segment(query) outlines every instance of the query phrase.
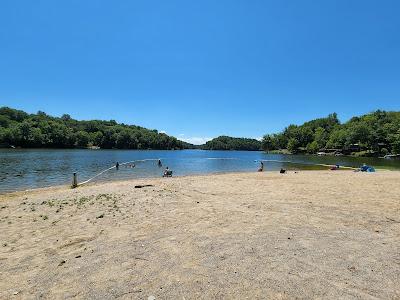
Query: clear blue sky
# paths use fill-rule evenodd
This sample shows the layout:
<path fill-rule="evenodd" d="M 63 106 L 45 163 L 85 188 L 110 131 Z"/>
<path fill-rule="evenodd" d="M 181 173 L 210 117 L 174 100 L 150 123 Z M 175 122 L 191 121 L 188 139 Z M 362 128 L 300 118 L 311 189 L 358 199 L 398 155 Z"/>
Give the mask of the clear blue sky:
<path fill-rule="evenodd" d="M 1 0 L 0 5 L 0 106 L 6 105 L 31 112 L 42 110 L 53 115 L 69 114 L 78 119 L 110 119 L 165 131 L 169 134 L 194 141 L 225 134 L 235 136 L 259 137 L 266 133 L 279 131 L 292 122 L 296 124 L 337 111 L 341 120 L 377 109 L 400 110 L 400 1 L 302 0 L 246 1 L 165 1 L 35 0 Z"/>

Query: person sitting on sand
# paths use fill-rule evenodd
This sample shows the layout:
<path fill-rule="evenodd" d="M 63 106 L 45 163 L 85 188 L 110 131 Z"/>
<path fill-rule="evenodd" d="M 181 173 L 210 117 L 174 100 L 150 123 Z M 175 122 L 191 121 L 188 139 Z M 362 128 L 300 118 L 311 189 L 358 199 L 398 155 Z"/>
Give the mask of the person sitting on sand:
<path fill-rule="evenodd" d="M 338 170 L 340 166 L 337 164 L 333 166 L 329 169 L 332 170 Z"/>
<path fill-rule="evenodd" d="M 280 170 L 280 174 L 282 174 L 286 173 L 286 170 L 282 168 Z"/>
<path fill-rule="evenodd" d="M 260 162 L 260 166 L 258 170 L 258 172 L 263 172 L 264 166 L 263 162 L 261 160 Z"/>
<path fill-rule="evenodd" d="M 167 166 L 164 172 L 163 177 L 172 177 L 172 170 L 169 170 L 168 166 Z"/>

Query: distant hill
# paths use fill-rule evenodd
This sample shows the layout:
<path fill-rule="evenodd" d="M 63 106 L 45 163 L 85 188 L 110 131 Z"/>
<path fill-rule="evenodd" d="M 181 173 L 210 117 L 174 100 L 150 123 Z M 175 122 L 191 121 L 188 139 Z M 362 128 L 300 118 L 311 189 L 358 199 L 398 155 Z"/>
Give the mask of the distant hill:
<path fill-rule="evenodd" d="M 7 107 L 0 107 L 0 145 L 5 146 L 10 145 L 18 147 L 43 148 L 41 147 L 54 148 L 82 148 L 90 146 L 95 146 L 109 149 L 113 148 L 122 149 L 179 149 L 192 148 L 192 145 L 167 135 L 156 130 L 151 130 L 135 125 L 120 124 L 113 120 L 107 121 L 100 120 L 82 121 L 75 120 L 66 114 L 61 117 L 52 117 L 40 111 L 36 114 L 29 114 L 23 111 L 14 109 Z"/>
<path fill-rule="evenodd" d="M 209 141 L 205 144 L 201 146 L 202 149 L 207 150 L 241 150 L 256 151 L 261 149 L 261 142 L 255 139 L 245 138 L 238 138 L 226 136 L 220 136 Z"/>
<path fill-rule="evenodd" d="M 389 112 L 378 110 L 377 111 L 357 117 L 351 118 L 348 122 L 341 124 L 337 117 L 336 112 L 324 118 L 315 119 L 300 125 L 290 125 L 281 132 L 276 134 L 265 135 L 262 141 L 262 148 L 268 151 L 280 149 L 287 149 L 293 153 L 301 152 L 314 153 L 321 151 L 360 155 L 382 156 L 389 153 L 400 153 L 400 112 Z"/>

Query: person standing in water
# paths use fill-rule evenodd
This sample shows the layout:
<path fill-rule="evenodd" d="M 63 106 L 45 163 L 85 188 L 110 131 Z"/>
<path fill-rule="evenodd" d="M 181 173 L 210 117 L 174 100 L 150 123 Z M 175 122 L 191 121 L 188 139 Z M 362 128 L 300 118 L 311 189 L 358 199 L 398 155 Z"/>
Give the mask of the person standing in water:
<path fill-rule="evenodd" d="M 117 162 L 115 166 L 117 171 L 118 169 L 119 171 L 119 162 Z"/>
<path fill-rule="evenodd" d="M 260 166 L 258 170 L 258 172 L 263 172 L 264 166 L 264 165 L 263 161 L 260 161 Z"/>
<path fill-rule="evenodd" d="M 162 163 L 160 159 L 158 161 L 158 166 L 161 167 L 162 167 Z"/>

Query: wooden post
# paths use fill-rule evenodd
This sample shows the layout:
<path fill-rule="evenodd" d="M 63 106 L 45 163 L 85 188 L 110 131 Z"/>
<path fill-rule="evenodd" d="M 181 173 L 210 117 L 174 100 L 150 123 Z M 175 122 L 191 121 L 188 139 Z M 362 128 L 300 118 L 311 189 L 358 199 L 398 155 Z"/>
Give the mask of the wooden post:
<path fill-rule="evenodd" d="M 77 173 L 75 172 L 74 171 L 73 176 L 72 188 L 76 188 L 78 186 L 77 179 Z"/>

